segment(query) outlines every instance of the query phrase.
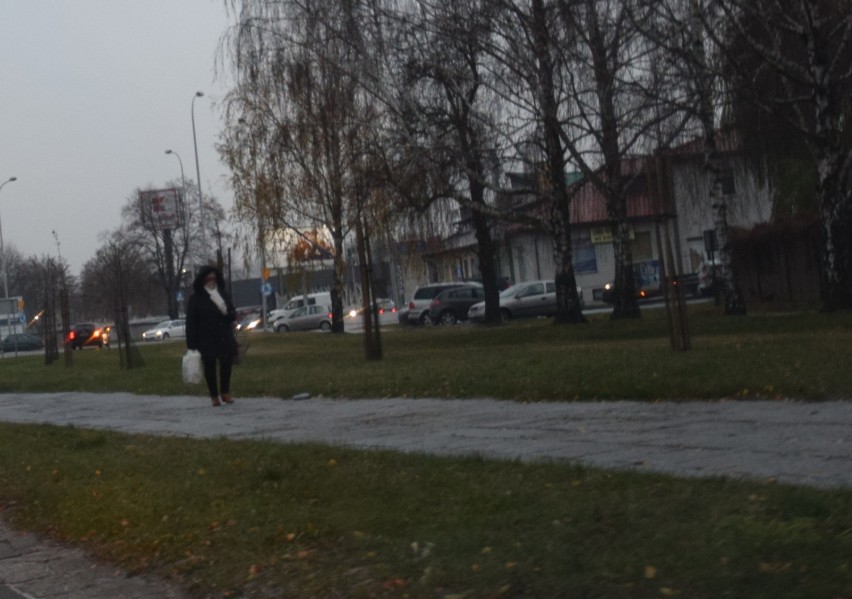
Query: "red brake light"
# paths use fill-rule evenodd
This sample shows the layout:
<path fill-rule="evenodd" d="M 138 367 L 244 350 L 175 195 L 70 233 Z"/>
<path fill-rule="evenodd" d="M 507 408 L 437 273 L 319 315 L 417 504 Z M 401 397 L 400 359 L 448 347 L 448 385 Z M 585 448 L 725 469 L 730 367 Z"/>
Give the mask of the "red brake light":
<path fill-rule="evenodd" d="M 413 301 L 411 301 L 408 306 L 410 311 L 411 309 L 412 311 L 415 309 L 415 305 Z"/>
<path fill-rule="evenodd" d="M 70 331 L 68 337 L 70 341 L 73 341 L 75 339 L 76 335 L 77 334 L 73 331 Z"/>
<path fill-rule="evenodd" d="M 391 310 L 392 313 L 396 313 L 397 311 L 396 307 L 393 307 Z"/>
<path fill-rule="evenodd" d="M 380 315 L 384 313 L 384 308 L 379 308 L 378 312 Z"/>

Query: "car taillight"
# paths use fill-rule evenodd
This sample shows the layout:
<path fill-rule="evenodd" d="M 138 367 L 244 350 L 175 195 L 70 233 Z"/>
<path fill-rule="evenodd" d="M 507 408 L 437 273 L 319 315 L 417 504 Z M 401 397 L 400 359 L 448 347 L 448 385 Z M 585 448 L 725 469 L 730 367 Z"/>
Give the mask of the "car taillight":
<path fill-rule="evenodd" d="M 410 302 L 409 303 L 408 308 L 413 311 L 415 309 L 415 305 L 413 301 L 412 301 Z"/>
<path fill-rule="evenodd" d="M 441 301 L 437 299 L 433 299 L 430 305 L 430 308 L 434 308 L 440 305 Z"/>
<path fill-rule="evenodd" d="M 397 311 L 396 307 L 393 307 L 391 310 L 392 313 L 396 313 Z"/>
<path fill-rule="evenodd" d="M 68 335 L 68 337 L 69 341 L 73 341 L 76 337 L 76 333 L 74 331 L 70 331 Z"/>

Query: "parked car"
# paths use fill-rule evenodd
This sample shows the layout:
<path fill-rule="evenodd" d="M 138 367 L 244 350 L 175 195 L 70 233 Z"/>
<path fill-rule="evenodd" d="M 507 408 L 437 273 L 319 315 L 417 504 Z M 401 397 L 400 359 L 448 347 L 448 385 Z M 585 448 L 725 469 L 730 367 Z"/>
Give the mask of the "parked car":
<path fill-rule="evenodd" d="M 556 315 L 556 286 L 554 280 L 539 280 L 518 283 L 501 292 L 499 297 L 501 317 L 505 320 L 523 317 L 552 316 Z M 485 301 L 472 305 L 468 313 L 468 318 L 473 322 L 485 320 Z M 582 303 L 582 289 L 578 286 L 577 291 Z"/>
<path fill-rule="evenodd" d="M 275 321 L 274 328 L 274 332 L 284 332 L 319 329 L 325 332 L 332 330 L 332 312 L 330 306 L 324 305 L 308 305 L 297 309 L 290 314 Z"/>
<path fill-rule="evenodd" d="M 437 294 L 430 303 L 429 318 L 432 323 L 450 325 L 460 320 L 467 320 L 469 310 L 471 306 L 484 300 L 484 289 L 480 287 L 464 287 L 447 289 Z"/>
<path fill-rule="evenodd" d="M 412 299 L 408 305 L 408 318 L 410 323 L 415 324 L 432 324 L 432 320 L 430 314 L 430 306 L 433 299 L 440 293 L 448 289 L 463 287 L 482 287 L 481 283 L 471 282 L 445 282 L 441 283 L 434 283 L 420 286 L 416 289 Z"/>
<path fill-rule="evenodd" d="M 69 332 L 65 342 L 70 345 L 72 349 L 81 349 L 88 346 L 95 346 L 101 348 L 105 346 L 109 346 L 111 326 L 107 325 L 99 325 L 92 323 L 80 323 L 73 326 Z"/>
<path fill-rule="evenodd" d="M 185 320 L 180 319 L 174 320 L 167 320 L 158 324 L 153 328 L 143 332 L 142 337 L 143 341 L 148 341 L 163 340 L 172 337 L 178 338 L 185 337 Z"/>
<path fill-rule="evenodd" d="M 40 337 L 27 333 L 8 334 L 3 340 L 0 348 L 5 353 L 19 351 L 43 350 L 44 344 Z"/>

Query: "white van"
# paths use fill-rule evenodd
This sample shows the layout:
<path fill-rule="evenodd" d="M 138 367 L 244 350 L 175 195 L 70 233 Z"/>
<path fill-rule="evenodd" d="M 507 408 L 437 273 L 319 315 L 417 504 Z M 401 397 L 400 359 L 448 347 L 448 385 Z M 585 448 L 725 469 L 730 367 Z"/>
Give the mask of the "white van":
<path fill-rule="evenodd" d="M 274 326 L 275 321 L 281 318 L 288 316 L 297 309 L 307 305 L 315 305 L 315 304 L 331 306 L 331 296 L 330 292 L 320 292 L 301 295 L 292 297 L 282 308 L 270 311 L 268 321 Z"/>

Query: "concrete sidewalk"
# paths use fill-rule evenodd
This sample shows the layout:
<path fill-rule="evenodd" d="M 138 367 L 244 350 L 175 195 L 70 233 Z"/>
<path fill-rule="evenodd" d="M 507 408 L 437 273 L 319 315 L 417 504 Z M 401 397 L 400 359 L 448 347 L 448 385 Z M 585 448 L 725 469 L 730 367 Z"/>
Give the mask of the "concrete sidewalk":
<path fill-rule="evenodd" d="M 62 393 L 54 394 L 0 394 L 0 422 L 46 423 L 147 434 L 262 439 L 285 443 L 316 441 L 363 449 L 377 448 L 446 455 L 479 455 L 490 458 L 530 461 L 546 459 L 573 461 L 596 467 L 660 472 L 682 476 L 724 476 L 830 488 L 852 488 L 852 402 L 803 403 L 782 401 L 662 402 L 517 403 L 512 401 L 413 399 L 342 400 L 312 399 L 302 401 L 239 397 L 234 405 L 212 408 L 207 397 L 165 397 L 124 394 Z M 47 550 L 28 536 L 23 542 L 0 524 L 0 599 L 14 596 L 14 589 L 36 599 L 51 597 L 180 597 L 174 588 L 139 577 L 121 578 L 134 588 L 112 589 L 105 595 L 93 594 L 92 573 L 75 565 L 71 570 L 85 581 L 63 581 L 68 569 L 61 564 L 77 563 L 57 546 Z M 85 591 L 63 593 L 60 585 Z"/>

